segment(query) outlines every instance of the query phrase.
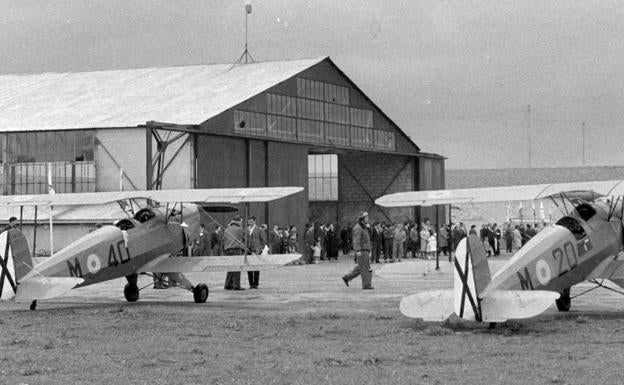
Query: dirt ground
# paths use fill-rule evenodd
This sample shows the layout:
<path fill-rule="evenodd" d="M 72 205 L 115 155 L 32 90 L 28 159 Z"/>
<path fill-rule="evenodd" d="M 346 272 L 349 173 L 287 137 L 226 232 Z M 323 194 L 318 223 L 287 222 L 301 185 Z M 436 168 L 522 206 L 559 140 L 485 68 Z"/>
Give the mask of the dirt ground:
<path fill-rule="evenodd" d="M 455 320 L 444 323 L 428 323 L 404 317 L 398 310 L 399 299 L 404 295 L 426 290 L 451 286 L 450 268 L 444 263 L 440 272 L 431 271 L 433 263 L 410 261 L 392 265 L 391 273 L 373 277 L 374 291 L 362 291 L 359 279 L 346 288 L 339 277 L 354 265 L 345 257 L 340 262 L 288 267 L 261 273 L 261 289 L 231 292 L 222 290 L 224 273 L 193 274 L 192 281 L 209 283 L 211 291 L 207 304 L 193 304 L 191 293 L 178 289 L 156 290 L 145 288 L 138 303 L 125 303 L 122 292 L 124 279 L 75 290 L 56 300 L 40 302 L 37 311 L 30 311 L 27 304 L 0 303 L 0 384 L 355 384 L 589 384 L 618 384 L 622 382 L 624 354 L 624 297 L 600 288 L 573 301 L 573 309 L 568 313 L 558 313 L 554 307 L 538 318 L 501 324 L 491 331 L 486 325 L 470 324 Z M 582 285 L 572 290 L 576 295 L 591 286 Z M 140 277 L 140 283 L 149 286 L 149 277 Z"/>

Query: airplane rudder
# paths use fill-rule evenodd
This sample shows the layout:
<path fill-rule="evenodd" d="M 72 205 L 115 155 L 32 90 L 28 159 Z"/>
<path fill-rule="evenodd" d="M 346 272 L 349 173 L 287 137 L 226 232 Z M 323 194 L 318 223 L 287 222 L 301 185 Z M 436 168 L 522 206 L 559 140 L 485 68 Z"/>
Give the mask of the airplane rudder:
<path fill-rule="evenodd" d="M 478 236 L 474 234 L 470 234 L 469 236 L 461 240 L 456 250 L 454 264 L 454 304 L 455 314 L 464 319 L 481 321 L 481 312 L 479 295 L 491 280 L 490 272 L 484 247 Z"/>
<path fill-rule="evenodd" d="M 2 231 L 0 234 L 0 300 L 7 300 L 11 299 L 16 295 L 17 285 L 14 260 L 9 246 L 9 231 Z"/>
<path fill-rule="evenodd" d="M 12 256 L 15 269 L 15 277 L 18 282 L 33 269 L 34 263 L 27 240 L 23 232 L 16 228 L 12 228 L 7 231 L 8 235 L 7 239 L 8 243 L 8 248 L 6 244 L 0 244 L 0 254 L 4 255 L 5 251 L 9 249 Z"/>

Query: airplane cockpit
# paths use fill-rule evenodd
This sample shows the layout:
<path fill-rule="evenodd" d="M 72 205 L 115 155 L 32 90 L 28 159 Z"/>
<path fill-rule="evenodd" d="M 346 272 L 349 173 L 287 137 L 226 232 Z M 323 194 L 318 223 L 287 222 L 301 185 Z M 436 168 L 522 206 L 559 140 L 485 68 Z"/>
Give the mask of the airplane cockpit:
<path fill-rule="evenodd" d="M 123 231 L 126 231 L 135 227 L 135 225 L 134 220 L 127 218 L 123 218 L 114 222 L 114 225 Z"/>
<path fill-rule="evenodd" d="M 146 207 L 141 209 L 134 214 L 134 219 L 141 223 L 147 222 L 150 219 L 157 215 L 156 214 L 153 209 L 149 208 L 150 207 Z"/>
<path fill-rule="evenodd" d="M 589 204 L 587 203 L 581 203 L 575 207 L 575 210 L 581 218 L 585 221 L 589 221 L 596 213 L 596 209 Z"/>
<path fill-rule="evenodd" d="M 578 240 L 583 239 L 587 234 L 585 230 L 576 218 L 569 216 L 565 216 L 556 222 L 556 224 L 564 227 L 568 229 L 574 236 Z"/>

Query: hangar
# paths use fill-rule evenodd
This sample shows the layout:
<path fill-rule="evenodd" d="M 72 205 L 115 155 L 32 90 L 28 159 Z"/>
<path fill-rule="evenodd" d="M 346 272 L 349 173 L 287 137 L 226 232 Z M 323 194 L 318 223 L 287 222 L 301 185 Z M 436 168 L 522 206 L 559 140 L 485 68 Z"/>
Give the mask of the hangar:
<path fill-rule="evenodd" d="M 360 211 L 368 211 L 373 219 L 393 222 L 437 216 L 433 209 L 384 209 L 374 205 L 373 200 L 384 194 L 399 191 L 444 188 L 444 157 L 424 152 L 327 57 L 313 59 L 259 62 L 240 64 L 218 64 L 69 73 L 52 73 L 0 76 L 0 178 L 3 194 L 47 193 L 47 169 L 52 172 L 52 184 L 56 192 L 110 191 L 119 189 L 200 188 L 276 186 L 305 186 L 305 193 L 274 203 L 249 207 L 261 223 L 302 226 L 310 220 L 343 224 L 353 220 Z M 86 218 L 75 213 L 66 217 L 67 223 L 93 224 L 111 218 Z"/>

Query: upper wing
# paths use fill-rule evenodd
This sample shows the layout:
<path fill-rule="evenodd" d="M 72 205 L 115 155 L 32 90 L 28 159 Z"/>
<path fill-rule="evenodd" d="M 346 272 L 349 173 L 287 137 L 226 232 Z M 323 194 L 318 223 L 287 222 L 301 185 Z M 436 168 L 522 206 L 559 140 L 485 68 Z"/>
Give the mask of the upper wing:
<path fill-rule="evenodd" d="M 259 271 L 276 268 L 299 259 L 301 254 L 270 254 L 268 255 L 210 256 L 176 257 L 163 257 L 152 261 L 141 267 L 137 272 L 179 273 L 198 272 L 241 271 Z"/>
<path fill-rule="evenodd" d="M 618 196 L 624 193 L 624 180 L 611 180 L 609 181 L 579 182 L 565 183 L 511 186 L 445 190 L 414 191 L 390 194 L 379 198 L 374 202 L 378 205 L 385 207 L 424 206 L 453 204 L 460 203 L 474 203 L 519 201 L 543 199 L 563 192 L 576 191 L 587 191 L 606 196 Z"/>
<path fill-rule="evenodd" d="M 99 205 L 127 199 L 148 199 L 160 202 L 186 202 L 209 203 L 232 203 L 255 202 L 267 202 L 303 191 L 303 187 L 269 187 L 267 188 L 242 188 L 220 189 L 189 189 L 167 190 L 145 190 L 110 192 L 78 193 L 42 194 L 26 195 L 14 195 L 0 196 L 0 204 L 19 206 L 52 205 L 59 206 L 84 205 Z"/>

